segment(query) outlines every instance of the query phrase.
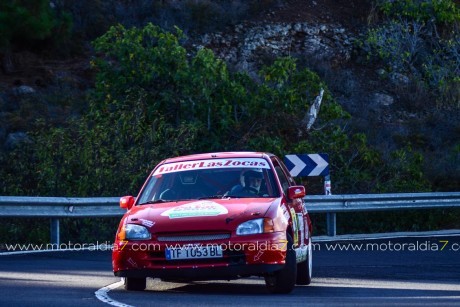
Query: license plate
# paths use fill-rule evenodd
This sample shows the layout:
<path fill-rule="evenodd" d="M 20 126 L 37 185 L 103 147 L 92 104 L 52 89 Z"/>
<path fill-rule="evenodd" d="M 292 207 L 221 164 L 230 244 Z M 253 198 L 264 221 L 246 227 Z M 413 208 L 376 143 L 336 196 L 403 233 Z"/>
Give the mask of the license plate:
<path fill-rule="evenodd" d="M 169 260 L 192 259 L 219 258 L 223 257 L 222 249 L 221 246 L 214 245 L 212 246 L 208 246 L 186 245 L 188 246 L 183 246 L 179 248 L 166 248 L 165 253 L 166 259 Z"/>

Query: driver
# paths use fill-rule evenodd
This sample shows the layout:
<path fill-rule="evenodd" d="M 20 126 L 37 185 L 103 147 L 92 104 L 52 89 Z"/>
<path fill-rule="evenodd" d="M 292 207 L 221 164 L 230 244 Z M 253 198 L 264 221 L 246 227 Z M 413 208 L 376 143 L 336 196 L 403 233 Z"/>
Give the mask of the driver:
<path fill-rule="evenodd" d="M 259 193 L 261 185 L 263 178 L 263 174 L 261 170 L 257 169 L 252 169 L 245 171 L 243 171 L 242 176 L 242 180 L 241 184 L 235 186 L 230 190 L 230 195 L 247 196 L 256 195 Z"/>

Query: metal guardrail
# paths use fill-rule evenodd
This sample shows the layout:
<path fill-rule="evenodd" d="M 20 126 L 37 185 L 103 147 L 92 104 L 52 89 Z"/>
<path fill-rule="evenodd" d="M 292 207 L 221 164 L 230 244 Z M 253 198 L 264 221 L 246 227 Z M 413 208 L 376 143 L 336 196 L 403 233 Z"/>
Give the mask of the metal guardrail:
<path fill-rule="evenodd" d="M 460 192 L 436 192 L 434 193 L 407 193 L 385 194 L 366 194 L 332 195 L 314 195 L 305 197 L 306 209 L 311 213 L 327 213 L 326 217 L 327 221 L 327 236 L 336 236 L 336 214 L 342 212 L 373 211 L 398 210 L 415 210 L 424 209 L 445 208 L 460 207 Z"/>
<path fill-rule="evenodd" d="M 460 207 L 460 192 L 440 192 L 438 193 L 409 193 L 387 194 L 361 194 L 339 195 L 314 195 L 305 197 L 306 209 L 311 213 L 326 213 L 327 223 L 327 235 L 336 236 L 336 214 L 343 212 L 398 210 L 410 210 Z M 0 217 L 49 217 L 51 221 L 51 243 L 59 244 L 59 218 L 104 217 L 111 217 L 120 216 L 126 211 L 119 207 L 119 198 L 115 197 L 87 198 L 43 197 L 26 197 L 0 196 Z"/>
<path fill-rule="evenodd" d="M 119 198 L 115 197 L 83 198 L 48 197 L 28 197 L 0 196 L 0 217 L 50 217 L 50 242 L 53 244 L 60 244 L 60 218 L 103 217 L 113 217 L 123 215 L 125 211 L 119 207 Z"/>
<path fill-rule="evenodd" d="M 0 196 L 0 217 L 48 217 L 53 218 L 76 217 L 111 217 L 123 215 L 125 211 L 119 207 L 119 198 L 115 197 L 83 198 L 49 197 L 26 197 L 4 196 Z"/>
<path fill-rule="evenodd" d="M 326 196 L 320 195 L 314 195 L 305 197 L 305 201 L 310 212 L 342 212 L 365 211 L 393 210 L 414 209 L 427 209 L 451 207 L 456 207 L 460 206 L 460 192 L 438 192 L 436 193 L 408 193 L 386 194 L 361 194 L 339 195 L 330 195 Z"/>

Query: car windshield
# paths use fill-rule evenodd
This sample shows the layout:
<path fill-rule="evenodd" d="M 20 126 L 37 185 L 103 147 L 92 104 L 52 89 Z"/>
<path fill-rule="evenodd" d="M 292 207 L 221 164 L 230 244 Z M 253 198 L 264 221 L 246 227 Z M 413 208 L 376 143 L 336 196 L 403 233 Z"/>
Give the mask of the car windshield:
<path fill-rule="evenodd" d="M 272 170 L 264 159 L 256 159 L 241 158 L 237 159 L 220 159 L 180 162 L 165 164 L 157 168 L 140 194 L 138 204 L 155 203 L 160 203 L 164 201 L 176 201 L 194 199 L 221 198 L 264 198 L 279 197 L 280 193 L 278 186 L 275 182 L 275 178 Z"/>

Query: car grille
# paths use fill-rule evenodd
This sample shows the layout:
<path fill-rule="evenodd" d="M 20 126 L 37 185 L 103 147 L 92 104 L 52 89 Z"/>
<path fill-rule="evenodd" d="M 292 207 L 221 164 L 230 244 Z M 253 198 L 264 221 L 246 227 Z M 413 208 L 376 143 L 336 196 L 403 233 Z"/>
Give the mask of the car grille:
<path fill-rule="evenodd" d="M 194 241 L 192 242 L 199 241 L 206 241 L 221 240 L 230 238 L 230 234 L 229 233 L 225 234 L 205 234 L 183 235 L 158 235 L 156 239 L 160 242 L 185 242 Z"/>

